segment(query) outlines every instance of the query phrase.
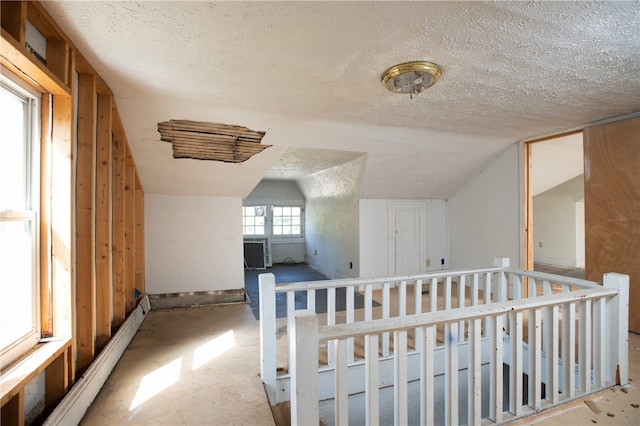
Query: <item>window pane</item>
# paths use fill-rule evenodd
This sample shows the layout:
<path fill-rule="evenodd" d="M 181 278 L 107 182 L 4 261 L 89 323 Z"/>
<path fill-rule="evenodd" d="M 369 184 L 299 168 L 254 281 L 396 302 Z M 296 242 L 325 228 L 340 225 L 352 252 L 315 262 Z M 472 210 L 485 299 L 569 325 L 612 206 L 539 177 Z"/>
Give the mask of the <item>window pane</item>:
<path fill-rule="evenodd" d="M 275 217 L 274 216 L 273 221 L 274 226 L 278 226 L 282 225 L 283 221 L 283 218 L 281 217 Z"/>
<path fill-rule="evenodd" d="M 292 219 L 291 224 L 294 225 L 299 225 L 301 224 L 301 220 L 300 217 L 292 217 Z"/>
<path fill-rule="evenodd" d="M 244 233 L 248 235 L 254 235 L 255 233 L 255 228 L 252 226 L 247 226 L 246 228 L 245 226 L 245 231 Z"/>
<path fill-rule="evenodd" d="M 274 226 L 273 229 L 273 234 L 276 235 L 282 235 L 282 226 Z"/>
<path fill-rule="evenodd" d="M 301 214 L 301 208 L 299 207 L 293 207 L 292 206 L 291 211 L 292 216 L 300 216 Z"/>
<path fill-rule="evenodd" d="M 0 210 L 23 210 L 29 208 L 27 204 L 28 195 L 27 186 L 27 178 L 28 168 L 26 136 L 26 102 L 3 87 L 0 91 L 0 183 Z"/>
<path fill-rule="evenodd" d="M 292 234 L 295 235 L 299 235 L 301 234 L 301 230 L 300 226 L 293 226 L 292 229 Z"/>
<path fill-rule="evenodd" d="M 282 208 L 283 216 L 290 216 L 291 214 L 291 207 L 284 207 Z"/>
<path fill-rule="evenodd" d="M 280 207 L 274 207 L 273 209 L 273 213 L 274 217 L 277 216 L 282 216 L 282 208 Z"/>
<path fill-rule="evenodd" d="M 259 217 L 255 217 L 255 225 L 263 226 L 265 222 L 265 218 L 262 216 L 257 216 Z"/>
<path fill-rule="evenodd" d="M 33 314 L 35 306 L 33 256 L 31 224 L 26 221 L 14 220 L 12 221 L 0 221 L 0 255 L 2 259 L 0 267 L 0 348 L 6 347 L 35 329 Z"/>
<path fill-rule="evenodd" d="M 264 235 L 264 226 L 256 226 L 255 229 L 255 235 Z"/>

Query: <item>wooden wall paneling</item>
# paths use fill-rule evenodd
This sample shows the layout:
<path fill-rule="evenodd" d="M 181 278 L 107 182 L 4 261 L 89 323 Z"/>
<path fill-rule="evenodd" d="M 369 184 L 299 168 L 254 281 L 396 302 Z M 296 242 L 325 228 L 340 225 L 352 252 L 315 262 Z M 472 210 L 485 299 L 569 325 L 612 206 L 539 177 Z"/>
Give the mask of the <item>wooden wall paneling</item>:
<path fill-rule="evenodd" d="M 53 95 L 52 100 L 51 160 L 51 284 L 54 310 L 53 315 L 54 336 L 67 337 L 75 335 L 74 328 L 75 312 L 74 308 L 75 294 L 73 283 L 72 266 L 73 259 L 71 254 L 75 251 L 74 226 L 75 212 L 72 207 L 75 196 L 75 177 L 73 173 L 73 162 L 72 158 L 74 133 L 72 112 L 73 108 L 72 96 Z M 75 363 L 73 355 L 69 361 L 71 368 L 71 381 L 74 381 Z"/>
<path fill-rule="evenodd" d="M 135 228 L 135 266 L 136 270 L 135 275 L 135 288 L 141 293 L 140 297 L 145 294 L 145 261 L 144 228 L 144 195 L 141 183 L 138 174 L 136 173 L 135 216 L 136 221 Z"/>
<path fill-rule="evenodd" d="M 108 95 L 98 95 L 97 106 L 96 157 L 96 163 L 95 178 L 96 182 L 95 197 L 95 264 L 96 286 L 96 348 L 100 349 L 108 342 L 111 336 L 112 306 L 112 248 L 111 207 L 112 155 L 111 151 L 112 141 L 112 97 Z"/>
<path fill-rule="evenodd" d="M 113 187 L 112 194 L 112 259 L 113 281 L 113 327 L 115 331 L 125 321 L 125 271 L 124 267 L 125 243 L 125 229 L 124 224 L 125 220 L 124 201 L 125 171 L 124 161 L 126 140 L 124 135 L 115 133 L 113 140 L 113 146 L 112 151 L 113 155 L 112 176 Z"/>
<path fill-rule="evenodd" d="M 124 264 L 125 268 L 125 311 L 127 315 L 134 309 L 135 305 L 135 224 L 135 211 L 136 207 L 135 202 L 135 177 L 136 173 L 134 163 L 129 148 L 125 144 L 125 180 L 124 193 L 125 219 L 124 223 L 125 233 L 125 260 Z"/>
<path fill-rule="evenodd" d="M 612 272 L 630 275 L 630 291 L 629 326 L 632 331 L 640 332 L 640 116 L 586 128 L 584 133 L 585 177 L 585 247 L 586 279 L 601 282 L 603 273 Z"/>
<path fill-rule="evenodd" d="M 94 260 L 95 256 L 94 219 L 94 174 L 96 123 L 96 102 L 95 79 L 92 75 L 80 74 L 78 86 L 78 119 L 76 175 L 76 317 L 77 372 L 84 371 L 93 359 L 95 352 L 95 267 Z"/>

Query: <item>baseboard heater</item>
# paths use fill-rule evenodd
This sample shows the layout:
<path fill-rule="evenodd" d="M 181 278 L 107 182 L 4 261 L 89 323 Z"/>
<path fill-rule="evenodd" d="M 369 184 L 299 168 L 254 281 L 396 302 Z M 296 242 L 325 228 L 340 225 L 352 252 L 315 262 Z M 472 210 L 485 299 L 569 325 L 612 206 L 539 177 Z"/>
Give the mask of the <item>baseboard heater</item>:
<path fill-rule="evenodd" d="M 64 425 L 79 424 L 91 404 L 96 397 L 136 333 L 150 309 L 149 296 L 145 296 L 125 321 L 116 333 L 109 341 L 103 350 L 91 364 L 84 374 L 79 378 L 68 393 L 45 421 L 43 425 Z"/>

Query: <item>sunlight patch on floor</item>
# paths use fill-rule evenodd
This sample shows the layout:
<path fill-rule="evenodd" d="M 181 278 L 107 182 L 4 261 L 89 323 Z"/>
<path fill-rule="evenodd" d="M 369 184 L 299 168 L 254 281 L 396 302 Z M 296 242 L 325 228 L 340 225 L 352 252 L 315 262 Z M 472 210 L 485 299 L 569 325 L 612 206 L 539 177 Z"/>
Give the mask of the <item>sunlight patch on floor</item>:
<path fill-rule="evenodd" d="M 229 350 L 235 346 L 235 339 L 233 330 L 229 330 L 206 343 L 194 349 L 194 353 L 192 367 L 192 371 L 195 371 L 217 357 Z"/>
<path fill-rule="evenodd" d="M 181 368 L 184 357 L 180 357 L 157 369 L 143 377 L 138 388 L 135 396 L 129 409 L 131 411 L 161 392 L 179 380 L 181 373 Z"/>

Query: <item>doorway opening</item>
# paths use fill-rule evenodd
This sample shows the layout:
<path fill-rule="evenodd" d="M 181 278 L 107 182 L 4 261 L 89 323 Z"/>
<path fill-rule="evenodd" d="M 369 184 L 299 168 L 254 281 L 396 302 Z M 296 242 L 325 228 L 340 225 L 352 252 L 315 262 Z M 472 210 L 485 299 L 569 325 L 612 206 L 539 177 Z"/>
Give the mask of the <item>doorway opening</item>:
<path fill-rule="evenodd" d="M 525 143 L 527 179 L 526 180 L 526 269 L 580 278 L 584 278 L 585 258 L 584 177 L 583 131 L 579 131 Z"/>

